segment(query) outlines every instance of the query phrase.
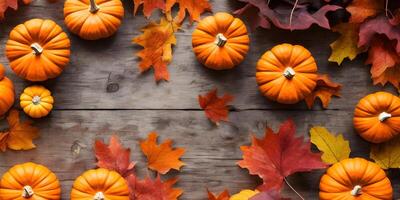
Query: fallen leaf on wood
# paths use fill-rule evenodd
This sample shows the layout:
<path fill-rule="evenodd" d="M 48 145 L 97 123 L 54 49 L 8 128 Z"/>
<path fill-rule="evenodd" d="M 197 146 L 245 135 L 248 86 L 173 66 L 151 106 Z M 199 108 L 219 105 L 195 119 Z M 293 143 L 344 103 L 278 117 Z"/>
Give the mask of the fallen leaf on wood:
<path fill-rule="evenodd" d="M 205 110 L 205 113 L 208 119 L 217 124 L 221 121 L 228 121 L 229 108 L 228 108 L 227 104 L 232 101 L 234 97 L 228 94 L 224 94 L 222 97 L 218 97 L 217 94 L 217 89 L 213 89 L 205 95 L 204 96 L 200 95 L 198 96 L 198 100 L 201 108 Z"/>
<path fill-rule="evenodd" d="M 176 2 L 179 6 L 179 10 L 178 14 L 177 19 L 178 22 L 182 22 L 184 19 L 186 15 L 186 9 L 189 14 L 191 23 L 194 21 L 198 21 L 200 20 L 200 16 L 203 12 L 212 10 L 211 3 L 210 5 L 209 0 L 167 0 L 167 11 L 171 11 L 172 7 Z"/>
<path fill-rule="evenodd" d="M 280 192 L 277 190 L 267 190 L 269 191 L 264 191 L 257 194 L 250 198 L 249 200 L 288 200 L 291 198 L 282 198 Z"/>
<path fill-rule="evenodd" d="M 173 178 L 168 180 L 164 182 L 161 179 L 159 174 L 155 180 L 148 178 L 141 180 L 131 179 L 130 181 L 136 180 L 134 184 L 131 183 L 128 185 L 136 187 L 135 188 L 131 190 L 134 190 L 134 195 L 135 199 L 140 200 L 177 200 L 179 196 L 183 193 L 183 190 L 179 188 L 173 188 L 173 186 L 178 180 L 177 178 Z"/>
<path fill-rule="evenodd" d="M 367 18 L 375 16 L 384 10 L 384 6 L 385 4 L 384 0 L 353 0 L 346 8 L 346 9 L 351 15 L 349 21 L 351 23 L 360 23 L 364 22 Z"/>
<path fill-rule="evenodd" d="M 97 166 L 103 168 L 104 168 L 118 172 L 121 176 L 126 177 L 134 173 L 134 169 L 135 163 L 130 161 L 130 148 L 124 148 L 120 142 L 119 138 L 116 135 L 111 136 L 109 145 L 107 145 L 100 140 L 96 140 L 94 148 L 95 153 L 97 160 Z"/>
<path fill-rule="evenodd" d="M 19 118 L 19 112 L 13 108 L 9 113 L 7 117 L 7 121 L 10 128 L 4 132 L 0 132 L 0 150 L 4 152 L 8 148 L 14 150 L 28 150 L 32 149 L 36 147 L 33 140 L 39 137 L 39 129 L 31 125 L 33 123 L 30 121 L 25 121 L 21 122 Z"/>
<path fill-rule="evenodd" d="M 158 146 L 157 141 L 158 134 L 154 132 L 149 134 L 147 139 L 140 142 L 140 146 L 142 151 L 147 158 L 148 162 L 148 168 L 149 168 L 161 174 L 165 174 L 172 169 L 179 170 L 185 164 L 180 160 L 179 160 L 184 153 L 186 149 L 180 148 L 172 149 L 172 140 L 167 140 Z"/>
<path fill-rule="evenodd" d="M 230 195 L 229 194 L 228 190 L 225 190 L 222 192 L 217 196 L 216 196 L 211 192 L 207 189 L 208 196 L 208 200 L 229 200 Z"/>
<path fill-rule="evenodd" d="M 17 10 L 18 8 L 18 0 L 0 0 L 0 20 L 4 20 L 5 18 L 4 14 L 8 8 L 13 8 L 11 9 Z M 25 4 L 28 4 L 32 1 L 30 0 L 23 0 L 22 2 Z"/>
<path fill-rule="evenodd" d="M 370 157 L 372 159 L 382 168 L 384 169 L 395 168 L 400 168 L 400 137 L 395 137 L 394 139 L 390 140 L 387 142 L 379 144 L 373 144 L 371 148 Z"/>
<path fill-rule="evenodd" d="M 172 45 L 176 45 L 176 41 L 175 32 L 180 28 L 180 24 L 179 24 L 174 21 L 168 13 L 166 17 L 161 18 L 160 23 L 151 22 L 146 26 L 142 30 L 143 34 L 137 37 L 133 38 L 133 42 L 145 48 L 136 54 L 142 60 L 139 64 L 139 69 L 143 72 L 148 70 L 153 66 L 155 79 L 157 82 L 161 80 L 169 81 L 169 75 L 168 71 L 167 66 L 172 60 Z"/>
<path fill-rule="evenodd" d="M 311 145 L 310 141 L 304 141 L 304 137 L 295 137 L 296 128 L 294 122 L 290 119 L 281 124 L 279 131 L 275 133 L 269 128 L 266 129 L 265 138 L 259 139 L 253 136 L 251 146 L 242 146 L 241 149 L 243 153 L 243 160 L 239 161 L 238 164 L 241 168 L 247 168 L 252 175 L 258 175 L 263 180 L 263 184 L 258 187 L 261 191 L 273 189 L 280 190 L 286 177 L 294 173 L 299 172 L 312 171 L 310 170 L 324 168 L 327 166 L 321 160 L 321 153 L 312 153 L 310 150 Z"/>
<path fill-rule="evenodd" d="M 326 73 L 322 75 L 320 73 L 317 78 L 317 85 L 313 92 L 305 98 L 306 103 L 309 109 L 311 109 L 317 97 L 321 100 L 323 108 L 327 108 L 329 104 L 332 97 L 333 96 L 340 97 L 340 91 L 343 85 L 333 82 Z"/>
<path fill-rule="evenodd" d="M 310 129 L 310 133 L 311 143 L 317 146 L 320 151 L 323 152 L 322 157 L 322 161 L 328 164 L 333 164 L 338 162 L 344 159 L 349 158 L 351 150 L 350 148 L 349 141 L 344 139 L 342 133 L 336 136 L 329 132 L 325 127 L 315 126 Z"/>
<path fill-rule="evenodd" d="M 165 0 L 134 0 L 134 14 L 135 16 L 137 12 L 140 5 L 143 5 L 143 13 L 145 17 L 149 18 L 154 10 L 156 9 L 160 9 L 164 11 L 165 11 L 166 7 L 166 5 Z"/>
<path fill-rule="evenodd" d="M 358 24 L 346 23 L 341 23 L 332 28 L 332 31 L 340 33 L 341 35 L 337 40 L 330 44 L 330 46 L 332 50 L 331 56 L 329 57 L 329 61 L 332 62 L 337 62 L 339 66 L 345 58 L 350 58 L 348 59 L 353 60 L 356 56 L 362 52 L 363 52 L 363 49 L 358 47 L 358 41 L 359 37 L 358 34 L 359 30 L 359 26 Z"/>
<path fill-rule="evenodd" d="M 400 90 L 400 66 L 399 64 L 392 67 L 388 68 L 381 74 L 376 76 L 372 76 L 373 82 L 374 85 L 379 84 L 380 84 L 383 86 L 387 83 L 389 82 L 390 83 L 399 90 Z"/>

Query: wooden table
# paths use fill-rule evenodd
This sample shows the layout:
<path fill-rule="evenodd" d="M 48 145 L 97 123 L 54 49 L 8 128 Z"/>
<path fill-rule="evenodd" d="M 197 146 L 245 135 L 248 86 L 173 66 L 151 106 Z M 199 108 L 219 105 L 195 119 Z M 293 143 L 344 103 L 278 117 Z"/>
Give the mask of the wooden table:
<path fill-rule="evenodd" d="M 132 149 L 132 159 L 138 161 L 136 169 L 139 177 L 145 177 L 148 172 L 145 166 L 145 159 L 139 150 L 138 141 L 145 138 L 150 131 L 156 131 L 161 135 L 161 139 L 172 138 L 176 147 L 185 147 L 187 151 L 183 158 L 186 165 L 181 172 L 173 172 L 163 178 L 179 176 L 180 180 L 177 186 L 185 190 L 181 200 L 192 200 L 206 199 L 206 187 L 217 193 L 227 187 L 233 194 L 242 189 L 253 188 L 260 182 L 259 178 L 248 174 L 247 170 L 241 169 L 235 164 L 242 156 L 239 146 L 250 144 L 250 133 L 262 135 L 267 124 L 276 129 L 280 122 L 291 116 L 298 126 L 298 134 L 308 136 L 310 127 L 314 125 L 322 125 L 336 133 L 344 133 L 345 137 L 351 141 L 352 155 L 367 157 L 369 152 L 369 144 L 362 140 L 355 132 L 352 125 L 352 115 L 354 107 L 361 97 L 383 88 L 372 85 L 368 67 L 363 64 L 366 58 L 365 54 L 351 62 L 347 61 L 340 67 L 327 61 L 331 51 L 329 45 L 338 35 L 329 31 L 314 27 L 307 31 L 258 30 L 251 33 L 251 46 L 250 51 L 244 63 L 232 70 L 219 72 L 206 69 L 198 63 L 191 49 L 191 34 L 194 27 L 185 22 L 182 32 L 177 33 L 178 44 L 174 49 L 173 61 L 168 68 L 172 79 L 168 82 L 155 83 L 152 72 L 141 74 L 138 69 L 138 59 L 133 55 L 142 48 L 131 43 L 131 39 L 140 34 L 140 28 L 149 22 L 140 14 L 134 17 L 132 13 L 133 5 L 131 0 L 124 3 L 126 14 L 121 28 L 115 36 L 105 40 L 95 41 L 85 41 L 69 33 L 72 44 L 72 54 L 69 66 L 60 77 L 43 83 L 53 92 L 56 101 L 55 108 L 49 117 L 35 121 L 41 129 L 41 138 L 35 141 L 37 149 L 26 151 L 9 151 L 0 154 L 0 170 L 1 174 L 14 164 L 31 161 L 49 166 L 58 176 L 62 183 L 63 199 L 68 199 L 72 181 L 85 170 L 95 167 L 95 160 L 92 149 L 95 138 L 103 138 L 108 141 L 109 135 L 118 134 L 125 145 Z M 283 42 L 302 44 L 312 52 L 316 59 L 321 72 L 330 74 L 334 80 L 344 85 L 341 98 L 334 98 L 328 109 L 323 110 L 318 103 L 312 110 L 308 110 L 304 102 L 290 106 L 281 105 L 267 100 L 259 93 L 255 80 L 255 64 L 262 53 L 273 46 Z M 4 53 L 4 47 L 10 31 L 14 26 L 34 17 L 53 19 L 67 31 L 63 22 L 63 0 L 53 4 L 43 0 L 36 0 L 29 6 L 23 6 L 16 12 L 8 12 L 6 21 L 0 24 L 0 63 L 9 65 Z M 222 92 L 232 93 L 235 97 L 229 123 L 223 123 L 218 127 L 209 122 L 198 104 L 197 95 L 216 87 Z M 289 177 L 289 181 L 307 199 L 317 199 L 319 179 L 324 169 L 310 173 L 299 173 Z M 237 2 L 225 0 L 213 0 L 213 11 L 232 11 L 239 7 Z M 24 87 L 32 83 L 17 78 L 7 66 L 7 75 L 16 83 L 16 92 L 18 97 Z M 77 157 L 71 153 L 71 147 L 75 142 L 86 146 Z M 400 186 L 397 172 L 390 172 L 398 199 Z M 286 197 L 297 198 L 293 192 L 285 188 L 283 192 Z M 115 90 L 106 90 L 112 84 L 117 84 L 119 88 Z M 18 101 L 14 106 L 19 108 Z"/>

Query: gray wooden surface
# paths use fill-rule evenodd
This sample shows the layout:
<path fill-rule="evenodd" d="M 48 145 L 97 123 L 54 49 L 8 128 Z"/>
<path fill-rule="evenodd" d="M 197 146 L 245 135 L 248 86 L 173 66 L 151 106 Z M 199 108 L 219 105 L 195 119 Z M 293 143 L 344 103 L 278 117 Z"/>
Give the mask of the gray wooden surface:
<path fill-rule="evenodd" d="M 233 194 L 242 189 L 255 187 L 260 181 L 257 177 L 248 175 L 247 170 L 240 169 L 235 163 L 241 158 L 240 145 L 249 145 L 251 132 L 261 136 L 266 124 L 275 128 L 288 117 L 292 117 L 298 126 L 298 134 L 308 136 L 308 129 L 314 125 L 322 125 L 337 133 L 344 133 L 345 137 L 351 140 L 352 155 L 367 157 L 369 150 L 369 145 L 357 136 L 352 126 L 352 113 L 355 105 L 362 96 L 383 88 L 373 86 L 369 74 L 369 67 L 364 66 L 365 54 L 352 62 L 347 61 L 340 67 L 327 62 L 330 53 L 329 44 L 338 36 L 334 33 L 315 27 L 307 31 L 258 30 L 251 33 L 251 48 L 245 62 L 233 70 L 218 72 L 207 69 L 198 64 L 191 50 L 191 33 L 194 27 L 185 22 L 182 32 L 177 33 L 178 44 L 174 49 L 174 58 L 169 67 L 171 78 L 170 82 L 154 83 L 152 71 L 141 75 L 137 67 L 139 60 L 133 55 L 141 48 L 131 44 L 131 39 L 140 34 L 139 29 L 149 21 L 141 15 L 132 16 L 133 4 L 129 1 L 124 2 L 126 14 L 122 27 L 114 37 L 99 41 L 84 41 L 69 33 L 72 43 L 72 59 L 70 65 L 59 78 L 44 83 L 54 94 L 56 102 L 55 109 L 48 118 L 35 121 L 41 129 L 41 138 L 35 141 L 38 149 L 22 152 L 9 151 L 0 154 L 0 174 L 4 173 L 9 167 L 17 163 L 32 161 L 49 166 L 58 176 L 62 182 L 63 190 L 63 199 L 69 199 L 70 188 L 74 178 L 87 169 L 93 168 L 95 162 L 92 150 L 93 139 L 102 138 L 107 139 L 114 133 L 120 136 L 124 144 L 132 148 L 132 159 L 138 161 L 137 172 L 142 177 L 149 173 L 145 168 L 145 159 L 140 152 L 138 141 L 145 138 L 148 132 L 155 130 L 161 135 L 161 139 L 172 138 L 176 146 L 186 147 L 187 151 L 183 158 L 186 165 L 180 173 L 174 172 L 167 176 L 179 176 L 180 180 L 177 186 L 185 189 L 182 200 L 195 200 L 206 199 L 206 187 L 217 193 L 227 187 Z M 307 110 L 305 103 L 289 106 L 285 106 L 266 100 L 258 91 L 255 81 L 255 64 L 261 54 L 273 46 L 283 42 L 301 44 L 308 48 L 316 58 L 320 72 L 329 73 L 334 80 L 344 85 L 341 98 L 334 98 L 327 110 L 322 110 L 318 103 L 312 110 Z M 34 17 L 53 19 L 65 29 L 62 12 L 63 2 L 49 3 L 44 0 L 34 0 L 30 6 L 23 6 L 16 12 L 7 12 L 7 21 L 0 23 L 0 63 L 8 66 L 8 62 L 3 53 L 8 34 L 14 26 Z M 197 95 L 216 87 L 222 92 L 229 92 L 235 96 L 229 122 L 217 127 L 210 123 L 198 106 Z M 323 170 L 310 173 L 299 173 L 289 177 L 289 182 L 307 199 L 317 199 L 319 178 Z M 213 11 L 232 11 L 240 5 L 228 0 L 213 0 Z M 17 95 L 26 86 L 32 84 L 17 78 L 8 68 L 7 75 L 15 82 Z M 78 156 L 71 155 L 71 146 L 78 141 L 86 146 Z M 390 171 L 395 192 L 399 191 L 398 172 Z M 118 91 L 107 91 L 107 86 L 112 83 L 119 86 Z M 283 195 L 297 199 L 294 193 L 285 188 Z M 395 91 L 390 86 L 384 90 Z"/>

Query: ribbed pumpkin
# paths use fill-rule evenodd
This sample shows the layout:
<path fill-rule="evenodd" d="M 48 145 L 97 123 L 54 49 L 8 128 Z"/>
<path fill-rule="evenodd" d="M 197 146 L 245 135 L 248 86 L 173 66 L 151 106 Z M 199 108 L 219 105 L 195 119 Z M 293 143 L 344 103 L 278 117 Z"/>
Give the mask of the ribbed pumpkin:
<path fill-rule="evenodd" d="M 317 66 L 313 57 L 309 51 L 302 46 L 298 45 L 284 44 L 280 44 L 265 52 L 259 60 L 256 67 L 256 80 L 263 95 L 272 100 L 285 104 L 293 104 L 302 100 L 313 91 L 316 86 L 317 74 Z"/>
<path fill-rule="evenodd" d="M 0 64 L 0 109 L 0 117 L 4 115 L 11 107 L 14 103 L 14 97 L 15 95 L 14 90 L 14 86 L 11 80 L 6 77 L 5 76 L 5 70 L 3 66 L 3 65 Z"/>
<path fill-rule="evenodd" d="M 60 200 L 61 188 L 58 180 L 55 174 L 48 169 L 44 166 L 29 162 L 27 163 L 21 164 L 13 166 L 9 171 L 4 174 L 1 180 L 0 185 L 0 200 Z"/>
<path fill-rule="evenodd" d="M 15 27 L 11 32 L 6 45 L 6 55 L 10 63 L 11 68 L 18 76 L 31 81 L 42 81 L 59 76 L 68 63 L 70 56 L 70 41 L 68 37 L 61 27 L 51 20 L 37 19 L 32 19 Z"/>
<path fill-rule="evenodd" d="M 335 199 L 342 200 L 392 200 L 392 187 L 390 181 L 386 176 L 385 172 L 376 164 L 361 158 L 349 158 L 351 159 L 346 159 L 332 165 L 322 177 L 320 181 L 320 190 L 319 194 L 320 200 L 331 200 Z"/>
<path fill-rule="evenodd" d="M 36 85 L 25 88 L 24 90 L 20 97 L 20 105 L 26 114 L 33 118 L 40 118 L 48 115 L 50 111 L 51 111 L 53 107 L 54 99 L 51 95 L 51 93 L 49 90 L 42 86 Z"/>
<path fill-rule="evenodd" d="M 252 197 L 259 193 L 257 190 L 243 190 L 238 193 L 231 196 L 229 200 L 248 200 Z"/>
<path fill-rule="evenodd" d="M 246 27 L 241 20 L 227 13 L 220 12 L 215 14 L 214 16 L 209 16 L 201 20 L 192 35 L 192 42 L 193 50 L 198 60 L 204 65 L 209 68 L 217 70 L 229 69 L 239 64 L 244 60 L 249 48 L 249 39 Z"/>
<path fill-rule="evenodd" d="M 66 0 L 64 6 L 64 20 L 66 25 L 71 32 L 78 35 L 82 38 L 88 40 L 95 40 L 109 37 L 115 33 L 121 25 L 121 21 L 124 15 L 124 9 L 121 0 Z"/>
<path fill-rule="evenodd" d="M 89 170 L 85 172 L 75 180 L 71 193 L 71 200 L 129 200 L 129 189 L 127 183 L 124 178 L 120 176 L 117 172 L 108 170 L 106 169 L 101 168 L 97 169 Z"/>
<path fill-rule="evenodd" d="M 400 98 L 391 94 L 387 92 L 375 92 L 377 93 L 370 94 L 361 99 L 355 108 L 353 122 L 355 128 L 361 137 L 370 142 L 379 143 L 387 141 L 399 134 L 400 130 Z"/>

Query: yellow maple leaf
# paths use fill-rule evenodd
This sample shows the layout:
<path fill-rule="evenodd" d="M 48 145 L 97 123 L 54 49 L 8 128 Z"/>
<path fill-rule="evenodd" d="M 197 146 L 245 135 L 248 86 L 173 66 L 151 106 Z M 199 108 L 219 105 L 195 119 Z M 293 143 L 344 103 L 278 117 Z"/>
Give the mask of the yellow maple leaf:
<path fill-rule="evenodd" d="M 372 159 L 382 168 L 384 169 L 395 168 L 400 168 L 400 137 L 397 137 L 387 142 L 379 144 L 373 144 L 371 148 L 370 157 Z"/>
<path fill-rule="evenodd" d="M 344 139 L 342 134 L 340 134 L 336 136 L 329 132 L 325 127 L 316 126 L 311 128 L 310 132 L 311 138 L 311 142 L 316 145 L 319 150 L 323 152 L 323 154 L 321 157 L 322 161 L 328 164 L 333 164 L 349 157 L 351 151 L 350 146 L 348 141 Z"/>
<path fill-rule="evenodd" d="M 140 51 L 135 55 L 142 59 L 139 65 L 139 69 L 143 72 L 148 70 L 153 67 L 156 81 L 164 80 L 169 81 L 169 74 L 167 69 L 167 65 L 172 61 L 172 45 L 176 45 L 176 38 L 174 33 L 180 28 L 180 24 L 173 20 L 171 16 L 167 12 L 167 16 L 162 18 L 159 23 L 151 22 L 140 30 L 143 32 L 140 36 L 133 38 L 133 42 L 143 47 L 144 49 Z"/>
<path fill-rule="evenodd" d="M 30 121 L 25 121 L 21 122 L 19 118 L 19 112 L 16 110 L 11 110 L 8 115 L 7 119 L 9 126 L 9 130 L 0 134 L 0 150 L 4 152 L 7 147 L 13 150 L 28 150 L 32 149 L 36 147 L 34 143 L 33 144 L 33 139 L 39 138 L 39 128 L 32 126 Z"/>
<path fill-rule="evenodd" d="M 332 31 L 340 33 L 341 35 L 337 40 L 330 44 L 332 51 L 331 55 L 328 60 L 331 62 L 336 62 L 340 65 L 345 58 L 350 58 L 348 59 L 353 60 L 356 56 L 362 52 L 363 52 L 363 49 L 358 47 L 358 43 L 359 35 L 358 37 L 359 28 L 359 24 L 345 23 L 341 23 L 332 28 Z"/>

